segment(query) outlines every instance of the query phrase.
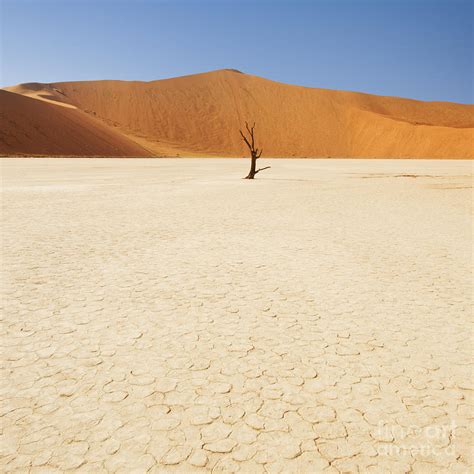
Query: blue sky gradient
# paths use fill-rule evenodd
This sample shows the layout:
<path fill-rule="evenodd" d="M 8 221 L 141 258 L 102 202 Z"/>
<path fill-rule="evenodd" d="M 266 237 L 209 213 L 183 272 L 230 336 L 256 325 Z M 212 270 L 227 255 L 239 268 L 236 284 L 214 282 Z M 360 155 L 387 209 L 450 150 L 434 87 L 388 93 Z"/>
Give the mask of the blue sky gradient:
<path fill-rule="evenodd" d="M 305 86 L 357 91 L 427 100 L 442 100 L 466 103 L 473 103 L 473 2 L 468 0 L 159 0 L 1 0 L 1 86 L 25 82 L 52 82 L 74 80 L 117 79 L 146 81 L 225 68 L 232 68 L 278 81 Z"/>

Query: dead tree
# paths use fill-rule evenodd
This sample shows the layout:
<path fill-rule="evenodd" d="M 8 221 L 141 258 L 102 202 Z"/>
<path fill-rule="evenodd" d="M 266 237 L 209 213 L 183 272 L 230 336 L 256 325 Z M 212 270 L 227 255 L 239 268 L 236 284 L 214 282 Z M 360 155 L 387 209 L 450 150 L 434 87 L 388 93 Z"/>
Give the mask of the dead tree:
<path fill-rule="evenodd" d="M 246 129 L 248 133 L 249 137 L 246 137 L 242 130 L 239 130 L 242 138 L 248 147 L 250 151 L 251 155 L 251 165 L 249 173 L 244 179 L 254 179 L 254 177 L 258 172 L 272 167 L 268 166 L 263 168 L 256 169 L 257 160 L 261 157 L 263 149 L 258 149 L 255 145 L 255 139 L 254 134 L 255 122 L 251 128 L 246 121 L 245 123 Z"/>

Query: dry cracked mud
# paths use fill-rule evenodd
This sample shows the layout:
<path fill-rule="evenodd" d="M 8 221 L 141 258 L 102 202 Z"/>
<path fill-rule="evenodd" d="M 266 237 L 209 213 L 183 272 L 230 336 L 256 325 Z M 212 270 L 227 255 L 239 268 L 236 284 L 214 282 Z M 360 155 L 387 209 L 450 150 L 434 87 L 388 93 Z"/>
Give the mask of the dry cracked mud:
<path fill-rule="evenodd" d="M 252 182 L 241 180 L 249 164 L 242 160 L 203 160 L 4 159 L 1 164 L 3 179 L 2 212 L 2 345 L 0 469 L 4 472 L 221 472 L 316 473 L 360 472 L 401 473 L 470 472 L 473 463 L 472 266 L 472 163 L 453 161 L 276 160 Z"/>

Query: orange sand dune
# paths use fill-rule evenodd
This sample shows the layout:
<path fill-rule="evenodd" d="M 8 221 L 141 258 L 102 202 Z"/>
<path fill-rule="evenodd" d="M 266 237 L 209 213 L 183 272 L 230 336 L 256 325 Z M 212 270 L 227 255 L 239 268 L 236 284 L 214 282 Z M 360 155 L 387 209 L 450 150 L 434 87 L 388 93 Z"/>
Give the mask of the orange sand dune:
<path fill-rule="evenodd" d="M 68 107 L 61 107 L 10 92 L 0 90 L 0 154 L 4 156 L 19 156 L 23 155 L 36 156 L 150 156 L 152 154 L 118 132 L 81 111 Z"/>
<path fill-rule="evenodd" d="M 186 155 L 191 156 L 242 156 L 246 151 L 238 132 L 245 120 L 257 122 L 257 140 L 264 150 L 263 156 L 290 157 L 363 157 L 424 158 L 474 158 L 474 106 L 442 102 L 427 102 L 359 93 L 327 90 L 288 85 L 231 70 L 221 70 L 213 72 L 151 82 L 103 81 L 71 82 L 48 84 L 26 84 L 9 89 L 17 93 L 76 107 L 115 129 L 158 156 Z"/>

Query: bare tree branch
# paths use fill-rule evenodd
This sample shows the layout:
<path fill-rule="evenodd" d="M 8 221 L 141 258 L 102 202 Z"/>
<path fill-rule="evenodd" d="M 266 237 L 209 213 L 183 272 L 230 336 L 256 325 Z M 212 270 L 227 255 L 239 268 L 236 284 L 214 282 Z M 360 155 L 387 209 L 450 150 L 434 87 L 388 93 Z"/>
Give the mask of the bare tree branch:
<path fill-rule="evenodd" d="M 271 168 L 271 166 L 266 166 L 268 167 L 261 168 L 256 170 L 255 173 L 256 174 L 259 172 L 264 170 L 267 169 Z"/>
<path fill-rule="evenodd" d="M 255 121 L 252 127 L 249 126 L 247 121 L 245 122 L 246 128 L 251 138 L 251 146 L 253 151 L 255 143 L 254 139 L 254 135 Z"/>
<path fill-rule="evenodd" d="M 249 148 L 251 152 L 252 151 L 252 147 L 248 140 L 243 133 L 242 130 L 239 130 L 241 135 L 243 139 Z"/>

